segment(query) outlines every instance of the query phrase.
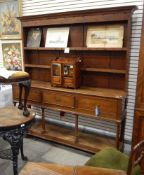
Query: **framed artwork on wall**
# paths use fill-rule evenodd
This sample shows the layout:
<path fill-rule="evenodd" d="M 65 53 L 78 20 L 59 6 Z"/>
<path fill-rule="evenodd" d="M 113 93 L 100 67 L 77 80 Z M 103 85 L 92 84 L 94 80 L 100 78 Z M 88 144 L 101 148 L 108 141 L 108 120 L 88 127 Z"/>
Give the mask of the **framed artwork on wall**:
<path fill-rule="evenodd" d="M 21 0 L 0 0 L 0 38 L 5 39 L 20 39 L 21 37 L 21 29 L 20 22 L 16 17 L 20 16 L 21 12 Z"/>
<path fill-rule="evenodd" d="M 55 48 L 56 47 L 61 48 L 65 47 L 63 48 L 67 47 L 69 32 L 69 27 L 59 27 L 55 28 L 48 28 L 47 31 L 46 40 L 45 47 L 51 47 Z"/>
<path fill-rule="evenodd" d="M 19 70 L 17 71 L 23 70 L 23 62 L 22 45 L 22 41 L 20 40 L 1 40 L 1 46 L 3 61 L 3 66 L 8 70 Z"/>

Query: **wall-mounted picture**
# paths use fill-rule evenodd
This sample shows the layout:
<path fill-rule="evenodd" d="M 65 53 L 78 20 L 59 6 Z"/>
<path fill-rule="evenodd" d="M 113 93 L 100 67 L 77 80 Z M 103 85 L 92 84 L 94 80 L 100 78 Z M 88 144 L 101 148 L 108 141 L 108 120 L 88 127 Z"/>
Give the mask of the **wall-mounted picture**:
<path fill-rule="evenodd" d="M 23 62 L 22 47 L 22 42 L 19 40 L 3 40 L 5 41 L 1 41 L 2 54 L 3 58 L 3 66 L 8 70 L 19 70 L 17 71 L 23 70 Z"/>
<path fill-rule="evenodd" d="M 87 47 L 100 48 L 122 48 L 123 46 L 124 27 L 123 25 L 102 25 L 100 26 L 89 26 L 87 30 L 87 34 L 86 45 Z"/>
<path fill-rule="evenodd" d="M 0 2 L 0 37 L 3 39 L 13 39 L 15 38 L 20 39 L 21 37 L 21 30 L 20 21 L 15 17 L 18 17 L 20 14 L 20 0 L 13 0 L 9 1 L 7 0 L 3 0 L 1 1 Z"/>
<path fill-rule="evenodd" d="M 39 28 L 31 28 L 28 33 L 27 42 L 27 47 L 40 47 L 41 35 L 41 29 Z"/>
<path fill-rule="evenodd" d="M 46 40 L 45 47 L 51 47 L 56 48 L 56 47 L 60 48 L 67 47 L 69 32 L 69 27 L 60 27 L 56 28 L 48 28 L 47 31 Z"/>

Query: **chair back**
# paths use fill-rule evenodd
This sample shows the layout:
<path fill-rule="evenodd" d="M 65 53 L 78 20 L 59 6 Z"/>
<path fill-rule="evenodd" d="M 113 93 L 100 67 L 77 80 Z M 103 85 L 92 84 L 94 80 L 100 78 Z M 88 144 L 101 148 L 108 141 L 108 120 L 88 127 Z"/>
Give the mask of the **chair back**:
<path fill-rule="evenodd" d="M 132 175 L 132 171 L 135 166 L 139 164 L 140 165 L 141 165 L 143 160 L 144 160 L 144 140 L 141 141 L 133 147 L 129 158 L 129 162 L 128 166 L 127 175 Z"/>

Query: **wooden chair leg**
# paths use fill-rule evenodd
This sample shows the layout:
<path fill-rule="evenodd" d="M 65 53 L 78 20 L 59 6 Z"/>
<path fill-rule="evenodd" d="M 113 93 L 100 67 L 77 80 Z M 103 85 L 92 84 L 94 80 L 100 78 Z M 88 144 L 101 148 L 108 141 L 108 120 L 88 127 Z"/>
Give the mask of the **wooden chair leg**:
<path fill-rule="evenodd" d="M 44 108 L 40 108 L 42 109 L 42 118 L 41 122 L 42 126 L 42 133 L 45 133 L 46 132 L 45 119 L 45 109 Z"/>
<path fill-rule="evenodd" d="M 23 84 L 21 83 L 19 83 L 19 103 L 18 108 L 22 110 L 23 109 L 22 98 Z"/>
<path fill-rule="evenodd" d="M 78 129 L 79 131 L 78 126 L 78 115 L 75 115 L 75 143 L 78 142 L 78 135 L 79 137 Z"/>
<path fill-rule="evenodd" d="M 24 89 L 24 105 L 23 114 L 24 116 L 28 116 L 30 113 L 27 108 L 27 103 L 28 97 L 30 90 L 31 82 L 29 81 L 31 80 L 27 81 L 23 83 L 22 82 Z"/>

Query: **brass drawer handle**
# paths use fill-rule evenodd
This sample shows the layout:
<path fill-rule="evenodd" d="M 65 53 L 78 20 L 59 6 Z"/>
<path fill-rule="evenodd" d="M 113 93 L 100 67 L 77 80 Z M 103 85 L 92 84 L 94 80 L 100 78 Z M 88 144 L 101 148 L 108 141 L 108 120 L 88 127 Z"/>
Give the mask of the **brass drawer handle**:
<path fill-rule="evenodd" d="M 95 115 L 97 118 L 100 114 L 100 110 L 99 106 L 96 106 L 95 109 Z"/>

